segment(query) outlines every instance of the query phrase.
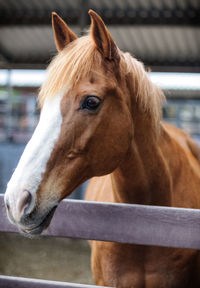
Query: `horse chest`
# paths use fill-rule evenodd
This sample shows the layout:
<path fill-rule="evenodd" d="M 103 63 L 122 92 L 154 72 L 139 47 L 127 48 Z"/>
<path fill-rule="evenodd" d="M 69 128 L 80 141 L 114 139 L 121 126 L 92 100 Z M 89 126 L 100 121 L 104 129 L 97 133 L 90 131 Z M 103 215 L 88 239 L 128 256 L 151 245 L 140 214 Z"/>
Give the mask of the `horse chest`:
<path fill-rule="evenodd" d="M 92 257 L 92 267 L 95 280 L 98 285 L 103 285 L 115 287 L 126 288 L 130 287 L 137 288 L 195 288 L 200 287 L 200 282 L 191 284 L 191 279 L 194 278 L 194 266 L 196 254 L 192 251 L 163 248 L 151 248 L 142 246 L 118 244 L 116 243 L 93 242 L 92 246 L 93 250 Z"/>

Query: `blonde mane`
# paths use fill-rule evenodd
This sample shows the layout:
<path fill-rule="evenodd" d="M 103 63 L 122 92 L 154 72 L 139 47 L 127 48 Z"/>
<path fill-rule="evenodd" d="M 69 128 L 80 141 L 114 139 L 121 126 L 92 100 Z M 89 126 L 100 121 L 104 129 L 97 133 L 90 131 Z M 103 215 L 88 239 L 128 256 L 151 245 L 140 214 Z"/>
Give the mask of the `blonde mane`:
<path fill-rule="evenodd" d="M 154 131 L 159 133 L 160 121 L 162 117 L 162 111 L 161 107 L 162 103 L 165 99 L 165 97 L 162 91 L 158 86 L 151 82 L 149 76 L 145 70 L 143 63 L 137 60 L 128 53 L 123 53 L 122 61 L 121 66 L 121 73 L 124 74 L 129 82 L 129 86 L 132 90 L 132 96 L 134 97 L 134 101 L 138 104 L 139 109 L 145 113 L 147 113 L 149 117 L 152 122 L 153 128 L 156 130 Z"/>
<path fill-rule="evenodd" d="M 56 95 L 61 91 L 65 89 L 69 90 L 75 86 L 79 81 L 82 78 L 89 76 L 92 72 L 96 70 L 95 67 L 100 66 L 102 59 L 100 54 L 97 50 L 94 44 L 89 35 L 80 38 L 70 43 L 70 44 L 54 57 L 47 70 L 47 77 L 42 86 L 40 90 L 39 97 L 39 102 L 41 106 L 42 106 L 46 98 L 52 97 Z"/>
<path fill-rule="evenodd" d="M 39 95 L 39 101 L 41 106 L 42 106 L 46 98 L 52 97 L 58 94 L 60 91 L 72 89 L 82 78 L 87 77 L 92 73 L 98 71 L 98 67 L 101 67 L 102 63 L 102 57 L 96 48 L 92 40 L 90 35 L 86 35 L 72 42 L 59 53 L 55 57 L 50 64 L 47 70 L 47 77 L 41 88 Z M 142 63 L 138 61 L 128 53 L 121 53 L 121 59 L 119 67 L 119 71 L 122 78 L 125 77 L 128 79 L 132 95 L 141 110 L 149 114 L 151 120 L 156 131 L 159 125 L 161 117 L 161 103 L 164 98 L 162 91 L 150 81 Z"/>

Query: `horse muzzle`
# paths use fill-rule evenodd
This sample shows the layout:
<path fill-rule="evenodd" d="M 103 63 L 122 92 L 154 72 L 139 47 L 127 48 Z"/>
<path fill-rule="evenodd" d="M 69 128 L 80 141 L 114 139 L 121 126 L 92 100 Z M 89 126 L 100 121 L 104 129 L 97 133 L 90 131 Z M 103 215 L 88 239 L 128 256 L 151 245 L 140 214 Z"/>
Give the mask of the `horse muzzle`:
<path fill-rule="evenodd" d="M 9 197 L 5 196 L 4 201 L 5 199 L 5 205 L 7 210 L 7 214 L 9 221 L 13 224 L 17 226 L 20 231 L 21 232 L 26 235 L 34 235 L 41 234 L 43 230 L 47 228 L 49 225 L 56 209 L 57 208 L 57 204 L 53 203 L 55 205 L 51 205 L 50 208 L 46 209 L 45 208 L 45 212 L 41 212 L 36 204 L 34 199 L 31 194 L 28 190 L 24 190 L 23 192 L 17 200 L 16 202 L 12 201 L 9 201 Z"/>
<path fill-rule="evenodd" d="M 25 223 L 29 222 L 27 218 L 25 218 L 22 225 L 18 225 L 19 230 L 25 235 L 38 235 L 42 233 L 42 231 L 46 229 L 49 225 L 51 221 L 55 211 L 57 207 L 58 206 L 55 206 L 49 210 L 46 214 L 41 217 L 38 218 L 41 219 L 36 221 L 38 222 L 35 223 L 31 222 L 33 223 L 28 225 Z M 31 218 L 31 214 L 29 217 Z"/>

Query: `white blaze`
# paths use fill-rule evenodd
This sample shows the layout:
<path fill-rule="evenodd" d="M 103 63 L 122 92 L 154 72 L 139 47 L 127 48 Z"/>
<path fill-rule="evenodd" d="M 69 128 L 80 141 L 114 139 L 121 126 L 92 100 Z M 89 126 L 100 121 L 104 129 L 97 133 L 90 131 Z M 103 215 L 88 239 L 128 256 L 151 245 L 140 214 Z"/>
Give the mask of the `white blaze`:
<path fill-rule="evenodd" d="M 12 210 L 13 216 L 17 213 L 16 208 L 16 203 L 20 196 L 20 193 L 26 188 L 35 198 L 35 193 L 42 179 L 42 175 L 45 171 L 47 162 L 50 157 L 52 151 L 54 147 L 55 143 L 59 136 L 62 122 L 62 117 L 60 107 L 60 103 L 62 98 L 62 94 L 57 96 L 46 100 L 41 113 L 39 122 L 36 128 L 32 137 L 28 143 L 14 172 L 7 186 L 5 198 L 8 198 L 10 206 Z M 32 207 L 28 208 L 31 210 Z"/>

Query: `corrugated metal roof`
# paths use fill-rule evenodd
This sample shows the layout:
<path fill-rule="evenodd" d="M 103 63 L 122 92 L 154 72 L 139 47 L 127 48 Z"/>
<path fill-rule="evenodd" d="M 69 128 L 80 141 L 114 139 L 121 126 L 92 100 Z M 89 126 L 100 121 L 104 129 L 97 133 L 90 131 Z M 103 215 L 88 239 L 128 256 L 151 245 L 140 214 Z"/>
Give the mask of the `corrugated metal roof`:
<path fill-rule="evenodd" d="M 111 9 L 111 10 L 115 9 L 119 10 L 130 9 L 136 9 L 140 8 L 148 10 L 153 9 L 161 9 L 159 10 L 165 9 L 174 10 L 181 9 L 183 10 L 192 7 L 198 9 L 200 5 L 199 0 L 191 0 L 193 1 L 183 0 L 137 0 L 131 1 L 133 0 L 103 0 L 99 1 L 95 0 L 90 0 L 88 4 L 94 9 Z M 11 8 L 20 11 L 21 9 L 26 10 L 33 10 L 40 9 L 38 10 L 57 9 L 67 10 L 72 9 L 78 9 L 81 2 L 80 0 L 22 0 L 0 0 L 0 9 L 9 9 Z"/>
<path fill-rule="evenodd" d="M 124 51 L 129 51 L 148 65 L 161 65 L 166 63 L 173 64 L 173 62 L 178 63 L 181 65 L 195 65 L 196 63 L 200 63 L 200 29 L 193 27 L 177 27 L 170 28 L 166 26 L 136 26 L 110 26 L 109 29 L 118 46 Z M 0 42 L 1 48 L 10 56 L 12 63 L 46 63 L 56 52 L 52 31 L 51 27 L 47 26 L 37 27 L 39 26 L 21 26 L 19 27 L 15 26 L 11 28 L 7 27 L 0 27 Z M 78 27 L 72 27 L 73 31 L 78 32 Z"/>
<path fill-rule="evenodd" d="M 115 40 L 122 50 L 130 52 L 150 66 L 176 66 L 185 67 L 189 66 L 200 67 L 200 17 L 198 18 L 200 11 L 200 0 L 135 0 L 103 0 L 99 1 L 93 0 L 88 1 L 87 6 L 99 12 L 105 21 L 105 23 L 115 23 L 115 25 L 110 25 L 109 29 Z M 72 29 L 77 33 L 80 33 L 79 21 L 81 10 L 88 9 L 82 5 L 87 1 L 79 0 L 6 0 L 0 0 L 0 67 L 12 67 L 20 63 L 23 66 L 37 64 L 44 67 L 56 52 L 51 29 L 51 11 L 58 11 L 66 19 L 69 24 L 73 23 Z"/>

